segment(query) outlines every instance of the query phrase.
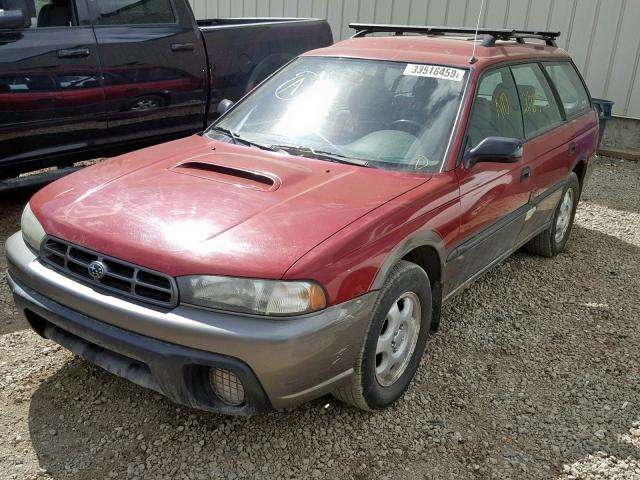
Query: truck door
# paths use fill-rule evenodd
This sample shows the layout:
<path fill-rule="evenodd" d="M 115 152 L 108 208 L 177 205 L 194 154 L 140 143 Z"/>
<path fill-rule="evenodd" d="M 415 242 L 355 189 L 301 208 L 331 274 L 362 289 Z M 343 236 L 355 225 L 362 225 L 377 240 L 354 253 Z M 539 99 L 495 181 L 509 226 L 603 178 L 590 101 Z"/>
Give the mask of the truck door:
<path fill-rule="evenodd" d="M 60 0 L 35 1 L 31 0 L 0 0 L 0 9 L 22 9 L 25 14 L 25 27 L 16 29 L 0 29 L 0 177 L 28 170 L 24 162 L 27 158 L 39 161 L 46 157 L 51 164 L 56 162 L 56 154 L 76 148 L 88 148 L 104 127 L 104 96 L 98 81 L 100 76 L 96 41 L 91 26 L 87 24 L 88 13 L 84 1 Z M 67 93 L 87 90 L 91 85 L 93 94 L 85 96 L 70 109 L 67 97 Z M 79 76 L 90 80 L 84 84 L 75 82 Z"/>
<path fill-rule="evenodd" d="M 109 136 L 111 142 L 139 139 L 202 130 L 204 126 L 208 69 L 202 39 L 186 1 L 156 0 L 94 0 L 89 2 L 103 71 Z"/>

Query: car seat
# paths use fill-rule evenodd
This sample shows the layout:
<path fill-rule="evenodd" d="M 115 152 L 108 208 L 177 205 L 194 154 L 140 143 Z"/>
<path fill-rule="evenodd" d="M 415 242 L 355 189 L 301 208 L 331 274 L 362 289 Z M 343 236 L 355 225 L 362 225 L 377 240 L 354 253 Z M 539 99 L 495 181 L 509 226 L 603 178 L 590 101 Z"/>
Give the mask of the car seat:
<path fill-rule="evenodd" d="M 547 117 L 548 113 L 548 109 L 536 104 L 536 92 L 534 87 L 530 85 L 518 85 L 518 90 L 523 111 L 525 125 L 527 132 L 538 132 L 546 127 L 544 126 L 552 122 Z"/>
<path fill-rule="evenodd" d="M 356 125 L 358 135 L 361 136 L 374 131 L 384 129 L 389 119 L 389 116 L 393 102 L 393 97 L 391 93 L 384 83 L 384 79 L 374 76 L 367 76 L 362 78 L 360 82 L 352 91 L 348 99 L 348 107 Z"/>
<path fill-rule="evenodd" d="M 520 109 L 519 100 L 516 92 L 514 86 L 503 83 L 499 83 L 494 89 L 491 102 L 491 124 L 493 135 L 511 138 L 522 138 L 522 122 L 520 114 Z"/>
<path fill-rule="evenodd" d="M 495 135 L 495 133 L 492 127 L 492 106 L 490 101 L 481 97 L 475 98 L 473 110 L 469 124 L 468 131 L 469 144 L 468 147 L 472 148 L 476 146 L 486 138 Z"/>

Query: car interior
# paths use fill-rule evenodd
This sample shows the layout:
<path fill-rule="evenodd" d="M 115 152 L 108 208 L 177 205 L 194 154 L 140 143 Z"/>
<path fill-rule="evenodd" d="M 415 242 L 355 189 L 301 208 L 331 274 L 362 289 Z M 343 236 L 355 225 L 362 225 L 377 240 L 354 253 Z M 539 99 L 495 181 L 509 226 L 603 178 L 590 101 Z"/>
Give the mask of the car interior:
<path fill-rule="evenodd" d="M 470 148 L 477 146 L 485 138 L 492 136 L 515 138 L 522 138 L 522 121 L 520 115 L 520 107 L 518 95 L 512 82 L 501 81 L 494 88 L 489 98 L 481 94 L 476 97 L 468 129 L 468 139 Z"/>

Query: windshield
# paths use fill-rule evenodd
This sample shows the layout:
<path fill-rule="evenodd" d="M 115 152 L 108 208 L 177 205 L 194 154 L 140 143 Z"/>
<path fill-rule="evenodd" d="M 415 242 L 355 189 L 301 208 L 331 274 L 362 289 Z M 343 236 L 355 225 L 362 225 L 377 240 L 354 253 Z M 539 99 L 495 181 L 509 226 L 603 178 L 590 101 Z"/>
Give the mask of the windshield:
<path fill-rule="evenodd" d="M 416 172 L 434 172 L 439 170 L 445 155 L 461 100 L 468 70 L 430 65 L 418 65 L 396 62 L 324 57 L 301 57 L 268 80 L 207 131 L 207 135 L 218 140 L 257 146 L 300 155 L 373 167 Z"/>

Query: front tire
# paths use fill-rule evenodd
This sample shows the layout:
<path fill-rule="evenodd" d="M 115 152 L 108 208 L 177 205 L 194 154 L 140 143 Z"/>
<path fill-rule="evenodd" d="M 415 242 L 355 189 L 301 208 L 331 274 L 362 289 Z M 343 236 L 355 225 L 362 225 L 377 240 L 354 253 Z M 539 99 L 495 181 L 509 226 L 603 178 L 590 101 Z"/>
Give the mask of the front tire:
<path fill-rule="evenodd" d="M 572 172 L 569 177 L 566 185 L 563 190 L 561 198 L 556 208 L 551 226 L 540 234 L 532 239 L 526 246 L 527 251 L 531 253 L 547 257 L 555 256 L 563 251 L 570 237 L 576 211 L 580 195 L 580 187 L 577 175 Z"/>
<path fill-rule="evenodd" d="M 424 270 L 417 265 L 406 261 L 400 261 L 392 270 L 378 296 L 362 350 L 356 362 L 351 381 L 332 393 L 335 397 L 346 403 L 364 410 L 376 410 L 386 408 L 402 396 L 408 387 L 419 365 L 429 334 L 432 309 L 431 289 L 429 279 Z"/>

